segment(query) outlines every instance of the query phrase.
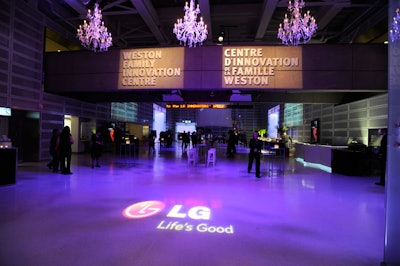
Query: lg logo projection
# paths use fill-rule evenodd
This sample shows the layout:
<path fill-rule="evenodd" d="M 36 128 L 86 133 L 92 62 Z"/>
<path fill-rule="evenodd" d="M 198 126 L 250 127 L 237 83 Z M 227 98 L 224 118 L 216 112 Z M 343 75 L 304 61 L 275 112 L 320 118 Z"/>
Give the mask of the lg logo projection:
<path fill-rule="evenodd" d="M 157 229 L 161 230 L 180 231 L 187 232 L 196 231 L 202 233 L 233 234 L 234 230 L 233 225 L 225 226 L 210 225 L 209 223 L 211 216 L 211 209 L 204 206 L 196 206 L 186 209 L 183 205 L 177 204 L 170 209 L 166 215 L 167 218 L 180 219 L 178 220 L 174 220 L 164 219 L 157 225 Z M 160 201 L 146 201 L 134 204 L 128 207 L 123 211 L 123 215 L 128 218 L 138 219 L 152 216 L 161 212 L 166 208 L 166 204 Z M 184 219 L 189 219 L 192 221 L 197 221 L 197 223 L 185 222 Z"/>

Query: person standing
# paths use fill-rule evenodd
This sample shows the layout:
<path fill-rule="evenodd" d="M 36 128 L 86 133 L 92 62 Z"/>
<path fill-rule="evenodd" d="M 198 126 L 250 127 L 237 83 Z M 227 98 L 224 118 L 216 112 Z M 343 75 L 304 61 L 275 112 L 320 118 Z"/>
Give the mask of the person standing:
<path fill-rule="evenodd" d="M 234 158 L 234 156 L 236 153 L 236 146 L 235 148 L 236 142 L 236 136 L 234 131 L 233 130 L 229 130 L 228 134 L 227 147 L 227 157 L 230 158 Z"/>
<path fill-rule="evenodd" d="M 52 159 L 48 164 L 47 166 L 55 172 L 57 172 L 59 167 L 59 129 L 53 129 L 52 134 L 52 138 L 51 136 L 49 151 L 52 157 Z"/>
<path fill-rule="evenodd" d="M 382 139 L 381 139 L 379 152 L 380 166 L 380 181 L 375 183 L 377 185 L 385 186 L 386 169 L 387 149 L 387 129 L 385 128 L 380 130 L 380 134 L 382 135 Z"/>
<path fill-rule="evenodd" d="M 195 130 L 194 133 L 193 131 L 191 135 L 192 147 L 195 148 L 196 148 L 198 139 L 197 136 L 197 134 Z"/>
<path fill-rule="evenodd" d="M 250 173 L 252 169 L 253 162 L 255 159 L 256 173 L 256 177 L 260 179 L 260 164 L 261 154 L 262 142 L 257 138 L 259 137 L 258 132 L 254 132 L 252 138 L 249 142 L 249 146 L 250 150 L 249 152 L 248 169 L 248 173 Z"/>
<path fill-rule="evenodd" d="M 156 135 L 156 131 L 151 131 L 150 135 L 149 136 L 149 155 L 150 153 L 151 152 L 155 153 L 155 145 Z"/>
<path fill-rule="evenodd" d="M 72 147 L 71 147 L 74 142 L 74 140 L 71 134 L 70 135 L 70 130 L 69 126 L 65 126 L 62 131 L 59 138 L 59 147 L 60 165 L 60 169 L 62 174 L 72 174 L 70 167 L 71 163 Z"/>
<path fill-rule="evenodd" d="M 101 132 L 97 131 L 93 134 L 91 139 L 92 143 L 91 156 L 91 169 L 92 167 L 93 169 L 96 162 L 96 167 L 100 167 L 99 160 L 101 156 L 102 152 L 102 145 Z"/>

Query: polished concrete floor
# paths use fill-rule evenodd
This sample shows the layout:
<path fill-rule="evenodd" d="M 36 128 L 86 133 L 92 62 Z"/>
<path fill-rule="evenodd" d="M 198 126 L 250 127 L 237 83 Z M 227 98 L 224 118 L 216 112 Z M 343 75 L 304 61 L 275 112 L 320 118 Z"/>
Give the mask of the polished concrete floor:
<path fill-rule="evenodd" d="M 260 179 L 255 177 L 255 172 L 247 173 L 247 154 L 240 153 L 230 160 L 219 150 L 215 166 L 188 165 L 187 154 L 176 148 L 157 150 L 154 155 L 147 154 L 147 149 L 133 158 L 104 153 L 100 168 L 91 168 L 89 154 L 73 154 L 72 175 L 53 174 L 46 166 L 46 162 L 34 163 L 22 163 L 18 165 L 17 181 L 15 185 L 0 186 L 0 265 L 69 265 L 145 265 L 332 265 L 379 265 L 383 258 L 384 234 L 384 188 L 375 185 L 377 177 L 344 176 L 306 167 L 291 158 L 286 160 L 283 172 L 267 171 L 265 161 L 262 166 L 262 175 Z"/>

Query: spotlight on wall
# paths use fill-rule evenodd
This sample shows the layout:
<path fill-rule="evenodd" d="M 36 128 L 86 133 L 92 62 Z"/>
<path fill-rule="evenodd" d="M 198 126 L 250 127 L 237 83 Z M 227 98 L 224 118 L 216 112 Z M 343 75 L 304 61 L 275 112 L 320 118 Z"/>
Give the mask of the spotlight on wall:
<path fill-rule="evenodd" d="M 223 43 L 224 39 L 224 37 L 225 33 L 222 31 L 221 31 L 218 36 L 218 41 L 219 43 Z"/>

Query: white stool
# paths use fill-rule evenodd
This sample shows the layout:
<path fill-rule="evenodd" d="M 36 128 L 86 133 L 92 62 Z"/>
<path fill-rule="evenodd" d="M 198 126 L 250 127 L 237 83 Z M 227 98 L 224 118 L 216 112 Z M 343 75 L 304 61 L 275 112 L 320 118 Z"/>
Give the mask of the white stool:
<path fill-rule="evenodd" d="M 192 165 L 196 166 L 197 164 L 197 150 L 196 148 L 192 148 L 188 150 L 188 165 Z"/>
<path fill-rule="evenodd" d="M 214 166 L 216 162 L 216 149 L 214 148 L 210 148 L 208 151 L 207 161 L 207 165 L 208 167 L 211 163 Z"/>

